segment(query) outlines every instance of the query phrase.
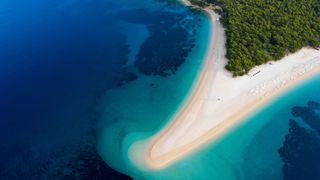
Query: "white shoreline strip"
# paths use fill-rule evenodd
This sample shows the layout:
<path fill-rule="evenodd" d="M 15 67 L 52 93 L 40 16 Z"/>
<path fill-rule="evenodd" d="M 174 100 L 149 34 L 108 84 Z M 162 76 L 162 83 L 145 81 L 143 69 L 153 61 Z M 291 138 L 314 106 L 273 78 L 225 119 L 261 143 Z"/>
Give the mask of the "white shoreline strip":
<path fill-rule="evenodd" d="M 225 46 L 226 39 L 223 28 L 216 20 L 218 16 L 211 9 L 204 9 L 209 14 L 213 28 L 212 28 L 210 44 L 201 74 L 199 75 L 198 80 L 187 100 L 176 115 L 173 118 L 162 130 L 150 139 L 143 142 L 141 141 L 134 144 L 130 149 L 129 155 L 133 161 L 144 168 L 155 169 L 161 169 L 184 157 L 198 148 L 202 145 L 213 141 L 217 139 L 241 122 L 249 115 L 265 105 L 284 92 L 295 86 L 310 77 L 320 73 L 320 51 L 309 48 L 304 48 L 298 52 L 288 56 L 279 61 L 266 64 L 255 68 L 260 72 L 252 76 L 245 76 L 233 78 L 230 72 L 226 71 L 224 67 L 227 62 L 225 55 L 226 51 Z M 191 5 L 184 0 L 181 0 L 187 5 Z M 140 149 L 144 149 L 143 153 Z"/>

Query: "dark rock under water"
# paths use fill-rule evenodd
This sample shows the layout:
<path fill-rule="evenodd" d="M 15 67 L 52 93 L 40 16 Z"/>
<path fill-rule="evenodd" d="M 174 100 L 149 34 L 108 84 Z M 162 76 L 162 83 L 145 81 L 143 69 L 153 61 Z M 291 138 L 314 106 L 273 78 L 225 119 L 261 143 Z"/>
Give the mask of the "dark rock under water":
<path fill-rule="evenodd" d="M 319 164 L 320 156 L 320 140 L 319 136 L 320 132 L 320 118 L 316 111 L 319 111 L 319 102 L 309 101 L 307 106 L 303 107 L 292 107 L 292 114 L 296 117 L 301 119 L 295 120 L 291 119 L 289 122 L 289 131 L 285 138 L 283 145 L 278 151 L 281 158 L 284 163 L 283 170 L 284 178 L 290 180 L 302 180 L 306 179 L 311 180 L 318 180 L 320 176 L 320 168 Z M 310 127 L 300 125 L 301 121 L 302 121 Z"/>
<path fill-rule="evenodd" d="M 165 11 L 162 6 L 155 11 L 144 8 L 132 9 L 122 9 L 117 0 L 101 1 L 57 1 L 50 3 L 45 3 L 41 1 L 22 2 L 15 0 L 4 0 L 0 7 L 0 43 L 0 56 L 1 60 L 0 77 L 0 179 L 20 180 L 29 179 L 123 179 L 130 178 L 107 166 L 96 151 L 95 125 L 96 107 L 101 97 L 109 90 L 113 88 L 120 88 L 125 84 L 139 78 L 139 74 L 168 76 L 174 73 L 184 62 L 188 54 L 195 45 L 194 35 L 199 22 L 195 20 L 184 20 L 185 16 L 194 14 L 185 9 L 183 12 Z M 119 30 L 119 25 L 122 21 L 147 25 L 151 35 L 144 43 L 140 49 L 134 65 L 138 72 L 133 71 L 132 68 L 124 68 L 130 53 L 130 45 L 127 41 L 127 37 Z"/>

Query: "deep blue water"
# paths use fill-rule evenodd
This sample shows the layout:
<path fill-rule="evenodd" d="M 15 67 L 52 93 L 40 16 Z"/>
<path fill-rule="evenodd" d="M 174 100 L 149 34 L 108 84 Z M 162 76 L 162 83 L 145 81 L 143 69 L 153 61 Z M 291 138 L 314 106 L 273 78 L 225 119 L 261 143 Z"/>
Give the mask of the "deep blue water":
<path fill-rule="evenodd" d="M 27 1 L 5 0 L 0 2 L 0 124 L 0 179 L 29 179 L 74 177 L 76 171 L 83 169 L 79 176 L 84 178 L 91 174 L 97 174 L 96 177 L 116 176 L 120 175 L 109 168 L 105 164 L 95 152 L 95 135 L 91 132 L 94 121 L 94 106 L 101 92 L 112 86 L 119 67 L 126 62 L 126 53 L 117 53 L 122 51 L 126 52 L 127 48 L 124 35 L 113 31 L 115 27 L 108 25 L 114 23 L 113 17 L 105 15 L 106 11 L 112 8 L 107 1 L 50 1 Z M 75 166 L 79 162 L 85 162 L 82 167 Z M 97 172 L 96 167 L 101 167 L 101 173 Z M 69 171 L 63 172 L 63 169 L 69 169 Z"/>
<path fill-rule="evenodd" d="M 102 0 L 92 1 L 65 0 L 51 1 L 1 0 L 0 5 L 0 179 L 38 179 L 57 178 L 85 179 L 128 178 L 111 169 L 101 158 L 96 151 L 96 106 L 100 103 L 100 98 L 107 90 L 120 87 L 126 83 L 137 79 L 139 74 L 165 77 L 173 75 L 184 62 L 196 42 L 187 30 L 196 31 L 198 19 L 194 19 L 188 24 L 181 21 L 186 15 L 195 13 L 175 2 L 169 3 L 155 0 L 141 1 Z M 139 30 L 127 24 L 134 24 L 145 29 L 140 32 L 140 36 L 135 37 L 134 33 Z M 130 66 L 125 65 L 130 61 Z"/>
<path fill-rule="evenodd" d="M 125 179 L 129 177 L 114 170 L 116 169 L 136 177 L 163 178 L 203 178 L 214 177 L 228 179 L 318 179 L 320 170 L 318 165 L 320 145 L 319 78 L 314 79 L 267 106 L 256 115 L 250 118 L 247 123 L 231 132 L 216 145 L 209 146 L 167 169 L 157 172 L 141 172 L 134 167 L 128 166 L 126 148 L 126 136 L 133 132 L 154 132 L 165 124 L 185 97 L 200 66 L 206 45 L 199 45 L 199 39 L 205 39 L 210 28 L 205 27 L 204 15 L 196 11 L 192 11 L 174 2 L 169 3 L 157 0 L 99 0 L 95 1 L 63 0 L 53 1 L 1 0 L 0 5 L 0 179 Z M 97 154 L 97 132 L 104 128 L 97 130 L 97 120 L 102 117 L 107 130 L 102 138 L 108 146 L 103 147 L 104 153 Z M 104 112 L 100 112 L 102 98 L 105 105 Z M 198 44 L 198 54 L 191 53 Z M 198 37 L 202 25 L 204 30 L 200 33 L 205 37 Z M 146 118 L 153 122 L 144 123 Z M 194 61 L 187 60 L 190 55 Z"/>

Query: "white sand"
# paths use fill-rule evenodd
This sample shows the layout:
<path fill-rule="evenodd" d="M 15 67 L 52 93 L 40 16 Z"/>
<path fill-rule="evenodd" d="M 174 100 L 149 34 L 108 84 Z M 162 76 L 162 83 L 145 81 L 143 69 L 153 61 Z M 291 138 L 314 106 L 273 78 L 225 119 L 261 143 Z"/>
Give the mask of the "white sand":
<path fill-rule="evenodd" d="M 200 76 L 190 95 L 183 106 L 167 126 L 152 138 L 143 142 L 138 142 L 130 148 L 129 156 L 140 165 L 143 164 L 152 169 L 159 169 L 165 167 L 170 164 L 183 157 L 205 143 L 211 142 L 218 138 L 240 122 L 248 115 L 256 110 L 260 107 L 280 94 L 304 80 L 320 72 L 320 51 L 309 48 L 304 48 L 298 52 L 284 58 L 280 61 L 274 62 L 256 67 L 261 72 L 252 77 L 247 75 L 241 77 L 233 78 L 230 72 L 226 71 L 224 67 L 227 62 L 225 58 L 225 36 L 223 28 L 216 20 L 217 16 L 215 13 L 207 9 L 208 14 L 210 14 L 213 26 L 210 47 L 208 51 L 207 58 Z M 141 160 L 141 152 L 145 159 Z"/>

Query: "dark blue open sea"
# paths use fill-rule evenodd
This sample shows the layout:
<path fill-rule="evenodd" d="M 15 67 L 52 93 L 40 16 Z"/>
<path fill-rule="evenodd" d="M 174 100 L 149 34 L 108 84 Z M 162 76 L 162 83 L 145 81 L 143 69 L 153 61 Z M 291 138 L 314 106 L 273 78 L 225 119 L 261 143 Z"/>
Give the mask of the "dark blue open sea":
<path fill-rule="evenodd" d="M 197 44 L 201 44 L 197 37 L 198 32 L 207 17 L 201 13 L 189 9 L 174 1 L 140 0 L 83 0 L 53 0 L 47 1 L 35 0 L 31 1 L 23 0 L 0 0 L 0 179 L 110 179 L 129 178 L 111 168 L 97 152 L 97 120 L 100 114 L 98 105 L 110 104 L 111 100 L 102 98 L 112 89 L 120 89 L 126 84 L 149 76 L 158 79 L 165 79 L 174 76 L 178 82 L 182 77 L 180 72 L 180 79 L 175 77 L 176 72 L 184 64 Z M 183 99 L 177 92 L 185 94 L 191 85 L 202 58 L 198 58 L 188 64 L 193 64 L 193 70 L 182 89 L 167 91 L 169 93 L 176 93 L 178 97 L 167 109 L 173 112 Z M 162 81 L 147 84 L 149 88 L 156 88 Z M 106 123 L 111 125 L 114 119 L 107 118 Z M 204 47 L 199 56 L 207 49 Z"/>
<path fill-rule="evenodd" d="M 116 20 L 107 13 L 117 6 L 110 1 L 88 1 L 66 0 L 51 1 L 1 0 L 0 5 L 0 156 L 0 179 L 49 179 L 54 178 L 61 179 L 65 178 L 84 179 L 95 177 L 99 179 L 109 177 L 126 177 L 108 167 L 96 152 L 95 132 L 93 128 L 95 117 L 95 105 L 101 93 L 107 89 L 113 87 L 120 70 L 121 65 L 127 61 L 126 57 L 128 49 L 124 35 L 115 31 L 114 25 Z"/>
<path fill-rule="evenodd" d="M 316 180 L 320 178 L 319 162 L 320 158 L 320 80 L 318 75 L 286 93 L 248 118 L 245 122 L 224 136 L 221 140 L 202 148 L 198 151 L 166 168 L 158 171 L 141 169 L 131 162 L 128 153 L 130 146 L 136 141 L 150 137 L 165 125 L 176 112 L 188 94 L 201 69 L 207 50 L 212 28 L 209 19 L 203 12 L 185 7 L 173 0 L 0 0 L 0 180 L 61 179 L 213 179 L 227 180 L 300 179 Z"/>

